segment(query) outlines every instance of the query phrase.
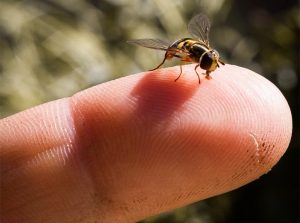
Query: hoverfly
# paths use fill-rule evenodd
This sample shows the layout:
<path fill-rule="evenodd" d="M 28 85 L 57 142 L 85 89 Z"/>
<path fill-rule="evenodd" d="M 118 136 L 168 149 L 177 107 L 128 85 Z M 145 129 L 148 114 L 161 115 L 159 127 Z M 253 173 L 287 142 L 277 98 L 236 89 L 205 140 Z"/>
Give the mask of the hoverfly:
<path fill-rule="evenodd" d="M 220 57 L 218 52 L 210 47 L 208 38 L 211 24 L 207 16 L 201 13 L 193 17 L 190 21 L 188 25 L 188 31 L 198 39 L 188 38 L 184 38 L 176 41 L 172 43 L 158 39 L 136 39 L 127 41 L 128 43 L 141 46 L 148 48 L 166 51 L 163 61 L 156 67 L 150 71 L 156 70 L 162 66 L 166 60 L 170 60 L 174 57 L 180 58 L 181 62 L 188 62 L 197 63 L 194 69 L 198 77 L 199 83 L 200 85 L 200 77 L 197 68 L 199 67 L 206 71 L 205 76 L 209 78 L 210 73 L 214 71 L 220 64 L 225 65 L 225 63 L 220 60 Z M 174 80 L 176 81 L 179 79 L 182 73 L 182 68 L 180 63 L 180 75 Z"/>

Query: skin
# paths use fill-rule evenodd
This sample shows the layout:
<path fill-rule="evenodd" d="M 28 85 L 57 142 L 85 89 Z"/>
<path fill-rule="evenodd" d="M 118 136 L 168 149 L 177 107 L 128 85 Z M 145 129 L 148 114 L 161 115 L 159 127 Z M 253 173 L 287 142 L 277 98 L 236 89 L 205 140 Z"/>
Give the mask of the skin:
<path fill-rule="evenodd" d="M 199 86 L 193 65 L 183 66 L 183 76 L 175 83 L 179 70 L 179 66 L 132 75 L 99 85 L 78 93 L 71 97 L 50 102 L 0 120 L 1 205 L 0 210 L 1 222 L 93 222 L 104 223 L 109 222 L 122 223 L 133 222 L 147 217 L 235 189 L 256 179 L 270 170 L 278 161 L 287 149 L 291 137 L 292 125 L 290 109 L 285 99 L 277 88 L 262 76 L 243 68 L 227 64 L 211 73 L 211 80 L 205 79 L 203 75 Z"/>

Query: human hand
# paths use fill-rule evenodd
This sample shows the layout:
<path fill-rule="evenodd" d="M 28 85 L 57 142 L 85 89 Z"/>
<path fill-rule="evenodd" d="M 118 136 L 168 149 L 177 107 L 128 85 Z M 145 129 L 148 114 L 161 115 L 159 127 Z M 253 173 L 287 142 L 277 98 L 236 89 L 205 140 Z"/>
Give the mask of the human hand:
<path fill-rule="evenodd" d="M 175 67 L 128 76 L 82 91 L 70 98 L 66 98 L 41 105 L 4 119 L 0 121 L 1 207 L 2 222 L 112 222 L 116 223 L 133 222 L 152 215 L 235 189 L 254 180 L 271 169 L 284 153 L 290 141 L 292 124 L 290 111 L 287 102 L 277 88 L 264 78 L 246 69 L 226 64 L 211 74 L 211 81 L 203 78 L 199 86 L 193 65 L 183 66 L 183 76 L 175 83 L 179 68 Z"/>

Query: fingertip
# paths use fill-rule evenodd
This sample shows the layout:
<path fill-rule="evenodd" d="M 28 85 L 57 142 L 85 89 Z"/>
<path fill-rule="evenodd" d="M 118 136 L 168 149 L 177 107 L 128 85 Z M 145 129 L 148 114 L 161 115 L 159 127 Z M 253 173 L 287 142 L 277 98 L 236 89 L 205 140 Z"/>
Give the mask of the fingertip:
<path fill-rule="evenodd" d="M 12 144 L 22 150 L 36 148 L 44 152 L 36 154 L 39 159 L 39 165 L 44 165 L 49 175 L 45 174 L 43 180 L 37 175 L 34 189 L 42 188 L 39 193 L 45 192 L 45 197 L 51 200 L 47 189 L 51 188 L 55 193 L 54 200 L 66 199 L 66 192 L 69 197 L 61 210 L 69 210 L 68 199 L 78 203 L 78 197 L 85 201 L 85 210 L 92 210 L 91 220 L 99 216 L 103 219 L 112 222 L 125 218 L 129 221 L 136 221 L 145 217 L 234 189 L 255 179 L 267 172 L 276 164 L 287 148 L 291 138 L 292 122 L 289 106 L 280 91 L 270 82 L 261 76 L 247 69 L 227 64 L 211 73 L 211 79 L 206 79 L 203 74 L 200 85 L 193 65 L 183 66 L 183 73 L 175 83 L 181 69 L 177 66 L 129 76 L 106 83 L 78 93 L 69 99 L 65 99 L 51 103 L 10 118 L 9 122 L 3 122 L 5 127 L 10 128 L 7 134 L 11 134 L 11 144 L 3 135 L 0 140 L 8 145 L 7 151 L 11 150 Z M 56 209 L 62 206 L 51 206 L 43 196 L 38 196 L 39 208 L 48 211 L 39 213 L 45 216 L 49 212 L 55 220 Z M 30 137 L 17 127 L 17 123 L 23 121 L 28 133 L 35 132 Z M 45 161 L 51 159 L 59 167 L 53 176 L 53 171 Z M 72 211 L 65 218 L 78 218 L 76 208 L 71 207 Z M 33 188 L 30 182 L 19 178 L 23 184 L 28 184 L 28 188 Z M 73 192 L 68 194 L 71 183 Z M 16 193 L 11 189 L 12 197 Z M 23 188 L 18 192 L 23 194 Z M 29 142 L 25 144 L 20 141 Z"/>
<path fill-rule="evenodd" d="M 223 163 L 231 163 L 234 169 L 229 170 L 239 177 L 239 181 L 235 176 L 233 183 L 237 185 L 243 184 L 257 178 L 271 169 L 279 160 L 287 149 L 291 138 L 292 128 L 292 120 L 290 108 L 285 98 L 276 86 L 262 76 L 254 72 L 244 68 L 232 65 L 226 64 L 211 74 L 211 80 L 206 80 L 202 81 L 198 91 L 188 103 L 188 107 L 193 108 L 188 114 L 188 116 L 194 116 L 193 120 L 198 120 L 195 125 L 195 121 L 189 123 L 195 133 L 194 139 L 200 144 L 207 143 L 207 149 L 218 156 L 227 158 L 221 161 L 220 170 L 224 170 Z M 211 164 L 217 166 L 217 162 Z"/>
<path fill-rule="evenodd" d="M 210 79 L 206 79 L 203 74 L 200 85 L 198 83 L 194 65 L 183 66 L 181 78 L 174 82 L 180 71 L 179 66 L 128 76 L 75 95 L 74 100 L 78 102 L 75 110 L 82 114 L 88 111 L 85 115 L 85 125 L 82 131 L 77 131 L 89 136 L 87 142 L 96 139 L 100 139 L 108 133 L 121 126 L 131 129 L 131 134 L 138 134 L 134 138 L 141 134 L 161 134 L 158 138 L 162 140 L 162 147 L 171 141 L 181 143 L 181 139 L 185 140 L 186 146 L 199 147 L 201 152 L 207 150 L 216 157 L 227 157 L 223 163 L 235 161 L 234 167 L 237 171 L 243 169 L 244 173 L 235 173 L 235 175 L 243 175 L 242 181 L 235 181 L 236 186 L 254 179 L 270 170 L 272 166 L 276 164 L 287 148 L 291 137 L 292 122 L 290 109 L 285 99 L 276 86 L 260 75 L 247 69 L 228 64 L 222 66 L 212 73 Z M 146 131 L 158 125 L 164 125 L 161 123 L 170 123 L 160 133 Z M 176 132 L 176 138 L 164 140 L 165 132 Z M 119 135 L 131 137 L 122 130 Z M 217 166 L 217 162 L 212 161 L 210 166 Z M 99 131 L 99 126 L 105 127 L 103 131 Z M 136 124 L 137 120 L 142 120 L 142 124 Z M 256 170 L 249 171 L 250 166 Z M 90 129 L 88 135 L 86 129 Z"/>
<path fill-rule="evenodd" d="M 209 80 L 202 76 L 200 86 L 194 69 L 195 65 L 182 66 L 183 72 L 180 78 L 174 82 L 180 71 L 179 67 L 166 68 L 125 77 L 88 90 L 77 95 L 72 99 L 77 101 L 74 118 L 76 124 L 77 110 L 84 117 L 83 126 L 76 125 L 78 136 L 81 140 L 87 135 L 86 141 L 90 142 L 91 148 L 83 151 L 82 156 L 88 162 L 89 170 L 96 181 L 97 188 L 106 188 L 109 184 L 118 195 L 114 202 L 126 201 L 132 212 L 133 220 L 139 219 L 148 215 L 180 206 L 193 201 L 199 200 L 234 189 L 255 179 L 267 172 L 276 164 L 287 148 L 291 135 L 291 115 L 289 107 L 285 99 L 277 88 L 270 82 L 261 76 L 247 69 L 227 64 L 212 72 Z M 138 196 L 139 192 L 134 188 L 142 188 L 143 194 L 148 198 L 141 204 L 150 208 L 146 210 L 137 210 L 128 193 L 132 197 Z M 105 166 L 104 163 L 114 163 L 114 180 L 105 183 L 101 180 L 105 174 L 111 165 Z M 174 195 L 181 197 L 170 203 Z"/>

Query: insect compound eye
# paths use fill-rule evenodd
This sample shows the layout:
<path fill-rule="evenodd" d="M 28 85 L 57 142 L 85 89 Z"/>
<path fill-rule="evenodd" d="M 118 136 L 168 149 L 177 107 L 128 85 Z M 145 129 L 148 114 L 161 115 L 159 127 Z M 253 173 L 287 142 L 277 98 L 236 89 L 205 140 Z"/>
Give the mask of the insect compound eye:
<path fill-rule="evenodd" d="M 200 64 L 200 67 L 205 70 L 209 70 L 210 69 L 214 59 L 214 57 L 213 53 L 209 51 L 209 52 L 204 53 L 200 61 L 199 60 Z"/>

